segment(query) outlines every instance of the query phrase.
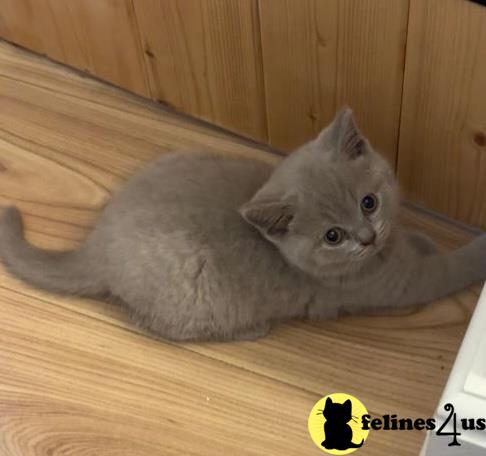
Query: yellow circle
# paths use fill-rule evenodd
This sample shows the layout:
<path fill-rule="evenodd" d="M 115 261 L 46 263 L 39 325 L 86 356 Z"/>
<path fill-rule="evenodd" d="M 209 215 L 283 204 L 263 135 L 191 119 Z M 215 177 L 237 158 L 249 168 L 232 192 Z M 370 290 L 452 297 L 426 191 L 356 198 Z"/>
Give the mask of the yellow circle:
<path fill-rule="evenodd" d="M 363 403 L 351 395 L 343 393 L 334 393 L 320 399 L 314 406 L 309 414 L 308 423 L 308 428 L 310 435 L 316 446 L 326 453 L 336 455 L 347 455 L 359 449 L 364 443 L 369 434 L 369 430 L 362 430 L 362 416 L 369 414 Z"/>

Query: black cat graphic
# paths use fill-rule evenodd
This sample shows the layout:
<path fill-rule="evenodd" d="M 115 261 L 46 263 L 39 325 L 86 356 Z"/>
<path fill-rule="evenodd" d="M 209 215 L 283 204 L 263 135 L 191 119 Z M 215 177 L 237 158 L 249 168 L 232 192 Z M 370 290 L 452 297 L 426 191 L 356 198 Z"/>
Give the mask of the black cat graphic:
<path fill-rule="evenodd" d="M 364 439 L 359 445 L 352 442 L 353 433 L 351 428 L 347 423 L 353 419 L 352 410 L 352 403 L 349 399 L 342 403 L 334 403 L 331 398 L 327 398 L 324 411 L 321 411 L 326 420 L 324 424 L 325 439 L 320 445 L 326 449 L 346 450 L 353 448 L 359 448 L 364 444 Z"/>

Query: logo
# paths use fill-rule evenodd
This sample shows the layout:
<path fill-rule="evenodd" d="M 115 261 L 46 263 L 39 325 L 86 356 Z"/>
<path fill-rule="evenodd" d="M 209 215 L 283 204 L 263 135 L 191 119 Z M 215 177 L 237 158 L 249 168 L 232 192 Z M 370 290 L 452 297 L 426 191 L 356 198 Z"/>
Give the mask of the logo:
<path fill-rule="evenodd" d="M 316 446 L 326 453 L 334 455 L 346 455 L 352 453 L 362 447 L 366 440 L 370 430 L 377 431 L 426 431 L 433 432 L 440 437 L 450 437 L 449 447 L 461 446 L 461 437 L 463 433 L 486 431 L 486 418 L 469 418 L 457 415 L 453 404 L 449 403 L 443 405 L 444 413 L 440 412 L 433 418 L 406 418 L 400 417 L 396 414 L 389 414 L 372 417 L 363 404 L 353 396 L 343 393 L 335 393 L 324 397 L 316 403 L 309 414 L 308 423 L 308 428 L 310 435 Z M 451 448 L 451 455 L 456 453 Z M 441 417 L 444 421 L 441 424 Z"/>
<path fill-rule="evenodd" d="M 362 429 L 363 416 L 369 416 L 366 408 L 359 400 L 352 396 L 344 393 L 334 393 L 320 399 L 314 406 L 309 414 L 308 423 L 308 429 L 311 437 L 315 444 L 325 453 L 336 455 L 344 455 L 349 454 L 362 447 L 369 433 L 369 429 Z"/>

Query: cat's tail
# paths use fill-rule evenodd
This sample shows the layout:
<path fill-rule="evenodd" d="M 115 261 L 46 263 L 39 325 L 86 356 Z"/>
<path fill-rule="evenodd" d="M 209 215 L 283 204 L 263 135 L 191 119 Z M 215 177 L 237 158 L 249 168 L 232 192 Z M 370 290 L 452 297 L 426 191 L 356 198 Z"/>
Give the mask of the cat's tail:
<path fill-rule="evenodd" d="M 349 443 L 348 448 L 358 448 L 362 447 L 364 443 L 364 439 L 358 444 L 354 444 L 356 443 L 350 442 L 350 445 Z"/>
<path fill-rule="evenodd" d="M 86 244 L 77 250 L 67 251 L 51 251 L 38 248 L 27 242 L 24 238 L 22 216 L 16 207 L 8 207 L 0 217 L 0 260 L 11 274 L 36 287 L 50 291 L 69 295 L 92 296 L 101 294 L 105 291 L 100 274 L 96 272 L 98 268 L 89 257 Z"/>

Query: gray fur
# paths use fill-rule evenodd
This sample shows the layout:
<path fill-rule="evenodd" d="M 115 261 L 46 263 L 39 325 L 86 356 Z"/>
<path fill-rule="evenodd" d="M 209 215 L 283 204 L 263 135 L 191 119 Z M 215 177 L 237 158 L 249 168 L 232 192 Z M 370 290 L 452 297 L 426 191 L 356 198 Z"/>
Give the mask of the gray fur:
<path fill-rule="evenodd" d="M 372 148 L 356 127 L 350 110 L 343 110 L 315 140 L 301 147 L 275 168 L 263 163 L 206 154 L 167 154 L 132 179 L 112 200 L 81 248 L 70 252 L 45 251 L 32 246 L 24 240 L 20 214 L 16 208 L 8 208 L 0 220 L 0 258 L 12 274 L 37 287 L 60 293 L 88 296 L 110 296 L 123 302 L 136 323 L 158 336 L 176 340 L 231 339 L 251 339 L 264 336 L 273 322 L 294 318 L 334 318 L 342 313 L 389 311 L 424 303 L 454 292 L 486 278 L 486 236 L 482 235 L 468 245 L 448 254 L 438 254 L 432 241 L 421 234 L 404 232 L 397 224 L 399 201 L 397 184 L 389 165 Z M 337 226 L 347 233 L 340 245 L 332 246 L 324 241 L 324 232 Z M 378 197 L 378 208 L 371 214 L 364 213 L 360 206 L 361 199 L 370 192 Z"/>

